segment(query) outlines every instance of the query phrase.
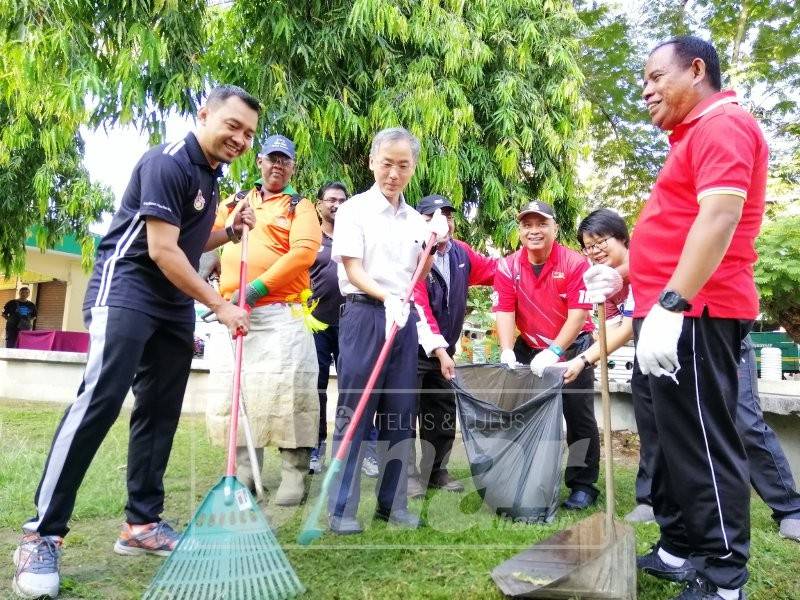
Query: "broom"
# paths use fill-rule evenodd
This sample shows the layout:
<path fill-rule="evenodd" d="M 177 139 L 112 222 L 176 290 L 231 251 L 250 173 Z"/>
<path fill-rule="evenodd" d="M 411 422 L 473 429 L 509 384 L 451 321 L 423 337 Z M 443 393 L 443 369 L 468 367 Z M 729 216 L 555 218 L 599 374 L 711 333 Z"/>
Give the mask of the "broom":
<path fill-rule="evenodd" d="M 226 474 L 208 493 L 188 525 L 176 547 L 159 570 L 143 596 L 143 600 L 282 600 L 296 596 L 305 590 L 273 534 L 266 519 L 247 488 L 235 476 L 235 463 L 238 426 L 243 340 L 241 335 L 237 334 L 227 465 Z M 248 231 L 246 225 L 243 231 L 240 270 L 239 307 L 245 309 L 247 246 Z"/>
<path fill-rule="evenodd" d="M 369 397 L 372 392 L 379 374 L 387 358 L 398 330 L 397 324 L 393 323 L 366 384 L 334 458 L 329 467 L 322 484 L 320 493 L 314 506 L 310 512 L 297 538 L 298 544 L 307 545 L 322 536 L 323 530 L 319 527 L 318 523 L 325 505 L 332 483 L 336 475 L 342 468 L 355 432 L 365 410 Z M 404 297 L 404 301 L 409 302 L 417 282 L 424 267 L 427 254 L 423 252 Z M 436 241 L 436 234 L 432 233 L 425 248 L 430 248 Z"/>

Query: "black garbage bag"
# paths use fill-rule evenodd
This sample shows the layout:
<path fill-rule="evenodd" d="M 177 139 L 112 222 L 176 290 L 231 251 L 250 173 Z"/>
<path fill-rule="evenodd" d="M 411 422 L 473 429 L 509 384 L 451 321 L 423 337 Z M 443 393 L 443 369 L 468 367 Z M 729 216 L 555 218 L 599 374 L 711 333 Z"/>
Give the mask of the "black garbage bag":
<path fill-rule="evenodd" d="M 475 486 L 486 504 L 495 510 L 498 515 L 529 522 L 550 522 L 554 516 L 558 505 L 564 448 L 562 425 L 562 369 L 547 369 L 542 379 L 535 377 L 528 367 L 512 370 L 500 365 L 460 365 L 453 383 L 464 442 Z"/>

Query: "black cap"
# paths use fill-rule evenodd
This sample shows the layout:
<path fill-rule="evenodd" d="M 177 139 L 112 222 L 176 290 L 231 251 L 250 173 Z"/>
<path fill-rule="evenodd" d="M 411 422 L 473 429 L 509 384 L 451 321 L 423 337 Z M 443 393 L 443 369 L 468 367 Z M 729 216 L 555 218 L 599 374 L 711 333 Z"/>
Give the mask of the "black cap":
<path fill-rule="evenodd" d="M 442 209 L 447 208 L 454 209 L 454 207 L 448 199 L 440 195 L 430 195 L 421 199 L 416 208 L 419 213 L 423 215 L 431 215 L 438 209 Z"/>
<path fill-rule="evenodd" d="M 551 206 L 543 202 L 537 201 L 531 201 L 523 207 L 517 216 L 518 221 L 527 215 L 535 213 L 550 219 L 555 219 L 554 212 Z"/>

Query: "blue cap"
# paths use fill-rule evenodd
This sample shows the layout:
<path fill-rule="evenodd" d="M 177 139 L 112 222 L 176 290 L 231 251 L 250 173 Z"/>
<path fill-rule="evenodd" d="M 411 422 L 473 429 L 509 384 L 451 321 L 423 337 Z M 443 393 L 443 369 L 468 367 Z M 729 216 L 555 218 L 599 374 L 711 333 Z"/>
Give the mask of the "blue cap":
<path fill-rule="evenodd" d="M 284 136 L 280 135 L 272 135 L 267 138 L 264 143 L 259 154 L 262 156 L 266 156 L 272 153 L 279 153 L 283 154 L 294 161 L 295 155 L 295 145 L 291 140 Z"/>

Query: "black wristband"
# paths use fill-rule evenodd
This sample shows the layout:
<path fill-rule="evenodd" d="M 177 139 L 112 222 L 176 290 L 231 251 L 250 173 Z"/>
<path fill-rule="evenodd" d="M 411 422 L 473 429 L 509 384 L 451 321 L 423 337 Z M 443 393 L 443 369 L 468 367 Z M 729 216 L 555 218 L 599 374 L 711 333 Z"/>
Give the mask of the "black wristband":
<path fill-rule="evenodd" d="M 593 366 L 591 362 L 589 361 L 588 360 L 585 354 L 580 354 L 579 356 L 582 360 L 584 364 L 584 367 L 591 367 Z"/>
<path fill-rule="evenodd" d="M 438 244 L 434 243 L 435 244 L 431 244 L 431 247 L 429 253 L 432 257 L 436 252 L 438 247 Z"/>
<path fill-rule="evenodd" d="M 229 240 L 234 243 L 239 243 L 241 240 L 241 235 L 237 235 L 237 234 L 232 225 L 230 225 L 225 228 L 225 231 Z"/>

